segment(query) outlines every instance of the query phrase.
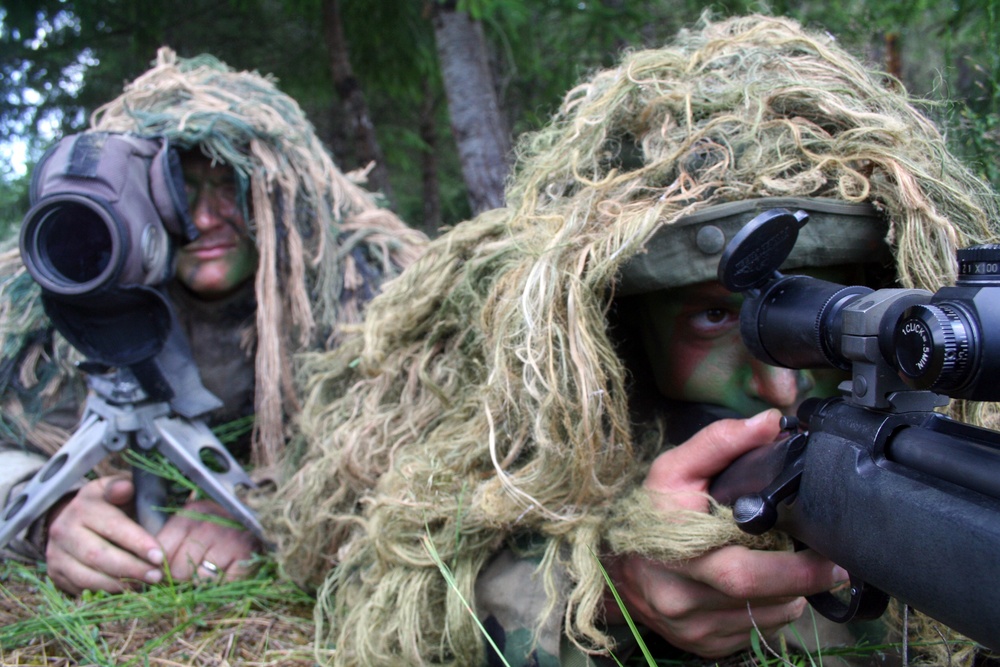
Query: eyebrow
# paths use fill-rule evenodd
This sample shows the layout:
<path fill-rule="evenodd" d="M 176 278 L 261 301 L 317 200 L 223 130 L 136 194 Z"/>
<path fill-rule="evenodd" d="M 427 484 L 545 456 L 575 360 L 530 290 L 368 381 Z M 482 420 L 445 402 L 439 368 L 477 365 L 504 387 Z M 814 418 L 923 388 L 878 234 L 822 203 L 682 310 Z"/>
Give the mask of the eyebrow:
<path fill-rule="evenodd" d="M 234 171 L 230 170 L 226 173 L 216 172 L 211 172 L 207 174 L 201 174 L 185 173 L 184 177 L 186 182 L 201 184 L 208 184 L 212 186 L 234 185 L 238 182 Z"/>
<path fill-rule="evenodd" d="M 698 284 L 686 286 L 678 289 L 677 295 L 680 299 L 687 300 L 694 298 L 707 298 L 720 299 L 738 298 L 739 295 L 728 290 L 719 283 L 709 283 L 705 284 Z"/>

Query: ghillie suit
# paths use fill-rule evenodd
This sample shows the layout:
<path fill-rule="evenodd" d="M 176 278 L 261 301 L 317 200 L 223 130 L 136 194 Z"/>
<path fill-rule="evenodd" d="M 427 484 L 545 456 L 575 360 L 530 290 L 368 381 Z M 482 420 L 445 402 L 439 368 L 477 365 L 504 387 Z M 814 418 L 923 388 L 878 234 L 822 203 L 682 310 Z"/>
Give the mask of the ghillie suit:
<path fill-rule="evenodd" d="M 292 356 L 298 351 L 336 344 L 344 325 L 358 323 L 363 305 L 392 277 L 415 258 L 426 242 L 422 234 L 406 227 L 392 212 L 379 207 L 374 197 L 338 169 L 296 102 L 277 88 L 271 79 L 252 72 L 237 72 L 209 55 L 184 60 L 167 48 L 160 49 L 155 66 L 126 87 L 122 95 L 93 113 L 91 129 L 166 138 L 178 150 L 195 150 L 235 170 L 240 201 L 260 258 L 249 304 L 250 322 L 243 332 L 243 349 L 255 349 L 255 387 L 252 400 L 256 418 L 251 461 L 260 466 L 272 465 L 285 442 L 284 425 L 299 408 L 293 385 Z M 53 338 L 36 302 L 37 290 L 21 268 L 15 250 L 4 255 L 0 344 L 7 365 L 21 374 L 24 392 L 35 396 L 51 394 L 57 382 L 71 382 L 68 365 L 40 380 L 34 377 L 41 361 L 63 362 L 65 347 L 56 336 L 56 350 L 43 351 Z M 65 441 L 67 433 L 54 433 L 42 443 L 29 419 L 17 424 L 5 418 L 13 440 L 25 439 L 46 452 Z M 4 415 L 21 413 L 15 397 L 4 403 Z M 8 388 L 5 375 L 0 390 Z"/>
<path fill-rule="evenodd" d="M 599 619 L 605 585 L 596 554 L 633 552 L 672 562 L 744 539 L 724 510 L 671 521 L 657 515 L 640 486 L 664 439 L 655 411 L 631 395 L 636 368 L 626 367 L 611 323 L 621 271 L 660 231 L 711 206 L 777 196 L 874 204 L 889 222 L 879 233 L 893 253 L 898 284 L 934 289 L 954 279 L 956 246 L 996 239 L 994 194 L 947 153 L 942 137 L 893 81 L 869 71 L 825 36 L 807 33 L 787 19 L 754 17 L 704 23 L 665 48 L 636 52 L 572 90 L 549 126 L 523 139 L 505 208 L 485 213 L 433 241 L 426 254 L 369 306 L 362 336 L 352 337 L 338 350 L 312 357 L 303 367 L 309 388 L 301 419 L 303 434 L 296 472 L 264 514 L 287 574 L 319 591 L 317 642 L 337 649 L 334 665 L 483 663 L 485 642 L 468 607 L 482 604 L 476 579 L 495 553 L 527 544 L 542 545 L 535 578 L 525 592 L 544 588 L 549 605 L 537 622 L 537 645 L 558 656 L 560 630 L 584 651 L 605 651 L 613 646 Z M 959 403 L 953 411 L 977 422 L 986 417 Z M 450 568 L 455 583 L 448 584 L 438 565 Z"/>

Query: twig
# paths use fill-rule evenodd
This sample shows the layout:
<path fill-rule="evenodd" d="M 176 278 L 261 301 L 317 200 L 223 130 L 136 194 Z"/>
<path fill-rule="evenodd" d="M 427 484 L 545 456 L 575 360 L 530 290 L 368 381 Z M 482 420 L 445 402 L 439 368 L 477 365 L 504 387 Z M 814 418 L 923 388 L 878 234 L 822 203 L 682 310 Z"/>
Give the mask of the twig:
<path fill-rule="evenodd" d="M 908 667 L 908 632 L 909 610 L 909 605 L 904 605 L 903 613 L 902 642 L 902 663 L 903 667 Z"/>
<path fill-rule="evenodd" d="M 751 606 L 749 601 L 747 601 L 747 611 L 754 629 L 758 636 L 762 644 L 766 650 L 788 667 L 795 667 L 795 665 L 770 647 L 757 625 L 753 615 Z"/>

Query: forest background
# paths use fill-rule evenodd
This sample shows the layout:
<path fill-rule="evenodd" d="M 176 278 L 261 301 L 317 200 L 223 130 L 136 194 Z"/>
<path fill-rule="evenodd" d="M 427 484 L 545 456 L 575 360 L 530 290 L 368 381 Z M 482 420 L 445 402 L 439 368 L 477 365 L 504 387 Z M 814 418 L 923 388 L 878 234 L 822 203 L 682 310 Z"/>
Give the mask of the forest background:
<path fill-rule="evenodd" d="M 516 136 L 544 125 L 569 89 L 595 69 L 614 64 L 622 50 L 658 46 L 709 9 L 719 17 L 754 12 L 789 16 L 834 36 L 847 48 L 900 80 L 946 131 L 950 145 L 979 174 L 1000 189 L 1000 0 L 845 0 L 841 2 L 652 0 L 65 0 L 0 0 L 0 240 L 12 237 L 28 207 L 28 183 L 34 162 L 57 137 L 85 129 L 89 114 L 151 65 L 159 46 L 169 45 L 184 57 L 209 52 L 235 68 L 274 74 L 281 88 L 298 100 L 344 171 L 367 169 L 369 182 L 406 221 L 432 235 L 501 202 Z M 267 563 L 254 580 L 198 587 L 170 583 L 135 595 L 66 598 L 34 570 L 4 563 L 0 568 L 0 664 L 312 665 L 326 647 L 311 651 L 311 598 L 279 579 Z M 762 654 L 757 664 L 778 664 Z"/>
<path fill-rule="evenodd" d="M 902 81 L 911 94 L 928 101 L 928 110 L 947 131 L 950 144 L 977 172 L 1000 188 L 1000 0 L 847 0 L 842 3 L 726 0 L 710 4 L 694 0 L 160 0 L 154 3 L 120 0 L 0 0 L 0 226 L 0 235 L 16 226 L 28 207 L 27 184 L 33 162 L 56 137 L 85 128 L 89 113 L 150 66 L 160 45 L 169 45 L 184 57 L 210 52 L 235 68 L 274 74 L 283 90 L 298 100 L 345 172 L 370 167 L 368 181 L 405 220 L 431 234 L 500 203 L 516 137 L 545 123 L 566 92 L 595 68 L 612 65 L 622 50 L 658 46 L 709 9 L 720 16 L 754 11 L 788 16 L 834 35 L 845 47 Z"/>

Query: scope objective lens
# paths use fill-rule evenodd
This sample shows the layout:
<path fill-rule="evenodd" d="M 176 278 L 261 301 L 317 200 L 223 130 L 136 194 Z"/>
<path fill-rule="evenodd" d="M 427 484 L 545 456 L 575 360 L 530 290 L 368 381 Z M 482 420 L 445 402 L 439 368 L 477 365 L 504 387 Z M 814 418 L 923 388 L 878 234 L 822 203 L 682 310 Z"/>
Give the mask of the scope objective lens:
<path fill-rule="evenodd" d="M 56 282 L 72 285 L 89 283 L 99 278 L 110 264 L 112 242 L 111 235 L 101 217 L 91 209 L 75 204 L 55 205 L 44 217 L 38 225 L 36 239 L 38 257 L 52 279 Z"/>

